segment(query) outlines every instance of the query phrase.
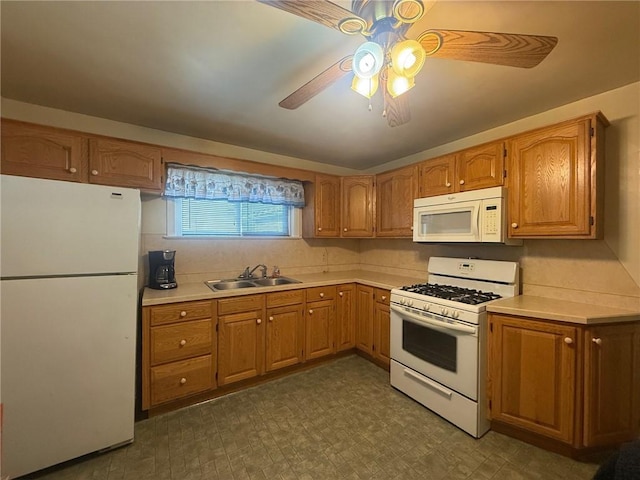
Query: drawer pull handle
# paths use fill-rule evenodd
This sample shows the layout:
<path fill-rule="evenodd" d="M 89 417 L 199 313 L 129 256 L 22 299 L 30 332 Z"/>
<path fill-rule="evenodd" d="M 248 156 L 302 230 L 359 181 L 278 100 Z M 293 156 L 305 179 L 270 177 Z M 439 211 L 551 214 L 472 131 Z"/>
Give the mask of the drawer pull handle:
<path fill-rule="evenodd" d="M 97 171 L 99 170 L 92 170 L 91 173 L 93 176 L 97 176 L 99 172 Z"/>
<path fill-rule="evenodd" d="M 185 346 L 187 342 L 185 339 L 183 339 L 179 342 L 180 344 L 180 346 Z"/>
<path fill-rule="evenodd" d="M 568 344 L 568 345 L 573 343 L 573 339 L 569 337 L 565 337 L 564 340 L 565 343 Z"/>
<path fill-rule="evenodd" d="M 187 312 L 185 311 L 181 311 L 180 313 L 180 317 L 185 317 L 187 314 Z"/>
<path fill-rule="evenodd" d="M 313 314 L 313 309 L 310 309 L 309 312 L 309 314 Z"/>
<path fill-rule="evenodd" d="M 600 338 L 592 338 L 592 342 L 597 345 L 601 345 L 602 343 L 602 339 Z"/>
<path fill-rule="evenodd" d="M 186 384 L 187 380 L 186 378 L 182 377 L 180 380 L 180 384 L 182 385 Z"/>
<path fill-rule="evenodd" d="M 343 292 L 339 292 L 339 296 L 342 297 L 344 295 Z"/>
<path fill-rule="evenodd" d="M 382 301 L 386 301 L 386 296 L 383 296 L 381 297 Z"/>
<path fill-rule="evenodd" d="M 72 167 L 68 169 L 69 173 L 75 174 L 77 171 L 78 170 L 74 167 Z"/>
<path fill-rule="evenodd" d="M 271 317 L 270 315 L 269 320 L 271 323 L 274 319 L 274 317 L 272 316 Z"/>
<path fill-rule="evenodd" d="M 460 185 L 464 185 L 465 183 L 465 181 L 461 179 L 459 182 Z"/>
<path fill-rule="evenodd" d="M 325 293 L 324 295 L 324 293 L 320 293 L 319 296 L 320 298 L 324 298 Z"/>
<path fill-rule="evenodd" d="M 263 323 L 262 322 L 262 321 L 259 317 L 257 320 L 256 318 L 256 323 L 259 324 Z"/>
<path fill-rule="evenodd" d="M 346 228 L 344 228 L 343 231 L 346 232 L 349 230 Z"/>

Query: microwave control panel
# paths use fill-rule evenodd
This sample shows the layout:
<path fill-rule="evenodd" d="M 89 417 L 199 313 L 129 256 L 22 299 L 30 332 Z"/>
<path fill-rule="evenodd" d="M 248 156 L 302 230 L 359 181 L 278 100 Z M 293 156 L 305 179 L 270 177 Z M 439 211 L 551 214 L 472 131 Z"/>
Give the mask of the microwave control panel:
<path fill-rule="evenodd" d="M 483 242 L 500 241 L 502 223 L 502 206 L 501 199 L 491 199 L 482 202 L 480 213 L 480 228 L 481 238 Z"/>
<path fill-rule="evenodd" d="M 483 218 L 484 216 L 484 229 L 483 233 L 496 235 L 498 232 L 498 224 L 499 220 L 498 213 L 498 205 L 489 205 L 485 207 Z"/>

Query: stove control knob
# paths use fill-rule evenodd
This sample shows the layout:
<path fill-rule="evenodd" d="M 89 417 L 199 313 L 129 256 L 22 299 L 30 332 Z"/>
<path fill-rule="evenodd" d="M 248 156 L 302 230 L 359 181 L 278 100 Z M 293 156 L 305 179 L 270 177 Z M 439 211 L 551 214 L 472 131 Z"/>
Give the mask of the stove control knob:
<path fill-rule="evenodd" d="M 425 311 L 429 311 L 430 307 L 430 305 L 426 303 L 424 304 L 423 305 L 423 310 Z"/>
<path fill-rule="evenodd" d="M 448 309 L 444 308 L 441 308 L 441 314 L 445 316 L 449 314 Z"/>
<path fill-rule="evenodd" d="M 407 305 L 410 307 L 413 307 L 413 299 L 412 301 L 411 299 L 407 301 Z"/>
<path fill-rule="evenodd" d="M 455 310 L 453 310 L 452 313 L 453 318 L 459 318 L 460 312 Z"/>
<path fill-rule="evenodd" d="M 404 305 L 405 304 L 405 300 L 404 298 L 400 298 L 399 301 L 401 305 Z"/>

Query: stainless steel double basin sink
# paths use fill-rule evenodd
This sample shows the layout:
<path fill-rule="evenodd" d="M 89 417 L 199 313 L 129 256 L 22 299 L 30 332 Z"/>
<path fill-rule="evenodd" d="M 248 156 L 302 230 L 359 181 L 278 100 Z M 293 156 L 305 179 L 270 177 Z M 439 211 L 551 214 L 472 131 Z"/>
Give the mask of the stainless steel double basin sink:
<path fill-rule="evenodd" d="M 214 291 L 222 291 L 234 289 L 250 288 L 285 285 L 303 282 L 287 277 L 275 277 L 273 278 L 241 279 L 240 278 L 223 280 L 214 280 L 206 281 L 205 284 Z"/>

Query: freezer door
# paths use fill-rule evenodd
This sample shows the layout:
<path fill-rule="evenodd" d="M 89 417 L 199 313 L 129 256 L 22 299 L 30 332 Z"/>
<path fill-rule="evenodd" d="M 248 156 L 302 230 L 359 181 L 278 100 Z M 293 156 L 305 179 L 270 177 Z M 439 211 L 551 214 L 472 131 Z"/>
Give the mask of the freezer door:
<path fill-rule="evenodd" d="M 4 175 L 0 176 L 1 215 L 1 278 L 127 272 L 137 272 L 140 217 L 140 195 L 139 190 Z"/>
<path fill-rule="evenodd" d="M 135 364 L 137 290 L 137 275 L 78 277 L 47 279 L 2 280 L 2 287 L 1 388 L 4 407 L 4 422 L 2 434 L 2 478 L 13 478 L 92 452 L 133 440 L 134 430 Z"/>

